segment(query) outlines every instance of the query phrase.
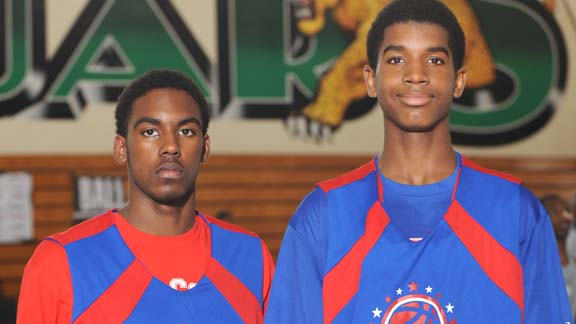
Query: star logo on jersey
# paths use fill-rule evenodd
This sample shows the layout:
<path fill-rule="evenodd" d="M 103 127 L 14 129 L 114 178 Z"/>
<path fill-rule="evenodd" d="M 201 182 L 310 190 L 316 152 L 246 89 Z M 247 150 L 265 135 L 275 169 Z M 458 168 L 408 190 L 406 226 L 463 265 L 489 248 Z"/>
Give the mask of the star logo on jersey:
<path fill-rule="evenodd" d="M 431 284 L 421 286 L 421 284 L 413 280 L 398 287 L 392 291 L 384 299 L 384 303 L 380 305 L 376 305 L 370 309 L 372 321 L 369 324 L 402 324 L 406 323 L 423 324 L 457 324 L 455 317 L 457 314 L 457 306 L 450 300 L 446 298 L 439 292 L 435 292 L 434 288 Z"/>

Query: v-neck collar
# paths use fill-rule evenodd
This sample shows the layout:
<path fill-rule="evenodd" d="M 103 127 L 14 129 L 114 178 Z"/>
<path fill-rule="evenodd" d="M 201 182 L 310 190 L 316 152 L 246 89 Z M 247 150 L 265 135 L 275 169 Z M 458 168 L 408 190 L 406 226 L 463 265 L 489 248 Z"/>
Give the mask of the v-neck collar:
<path fill-rule="evenodd" d="M 148 268 L 145 262 L 139 258 L 139 256 L 135 254 L 135 252 L 130 249 L 128 243 L 127 245 L 126 239 L 122 234 L 122 232 L 118 226 L 117 220 L 115 219 L 113 221 L 116 225 L 118 232 L 123 243 L 128 249 L 134 258 L 136 260 L 140 263 L 153 279 L 159 283 L 163 287 L 168 291 L 175 295 L 184 295 L 193 294 L 197 290 L 196 288 L 205 284 L 209 272 L 212 264 L 213 259 L 212 238 L 213 233 L 210 224 L 206 218 L 201 212 L 197 211 L 197 216 L 196 221 L 200 221 L 204 223 L 207 228 L 208 240 L 209 244 L 208 246 L 209 252 L 207 256 L 208 260 L 201 276 L 198 280 L 195 287 L 191 289 L 185 290 L 178 290 L 171 287 L 154 274 L 154 272 Z M 114 214 L 118 211 L 113 209 L 111 217 L 115 218 Z M 127 222 L 126 225 L 131 226 Z"/>
<path fill-rule="evenodd" d="M 388 220 L 388 225 L 394 227 L 405 238 L 407 242 L 412 244 L 424 242 L 425 241 L 436 232 L 440 222 L 450 213 L 454 212 L 455 198 L 458 189 L 462 168 L 462 156 L 457 152 L 457 163 L 455 171 L 456 174 L 450 197 L 450 202 L 445 212 L 438 219 L 427 234 L 416 240 L 396 226 L 389 215 L 386 211 L 384 205 L 384 187 L 382 181 L 383 176 L 378 166 L 378 155 L 373 158 L 374 167 L 376 170 L 377 186 L 378 200 L 381 208 L 378 208 L 379 212 L 383 213 L 383 217 Z"/>

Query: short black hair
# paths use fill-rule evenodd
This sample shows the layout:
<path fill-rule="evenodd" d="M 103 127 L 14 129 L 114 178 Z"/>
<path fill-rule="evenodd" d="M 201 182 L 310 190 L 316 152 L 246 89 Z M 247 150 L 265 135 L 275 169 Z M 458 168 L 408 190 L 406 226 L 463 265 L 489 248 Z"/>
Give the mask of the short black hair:
<path fill-rule="evenodd" d="M 210 119 L 210 110 L 206 100 L 201 91 L 191 78 L 179 72 L 165 69 L 159 69 L 146 72 L 128 84 L 124 89 L 118 98 L 115 114 L 116 122 L 116 134 L 126 137 L 128 132 L 128 122 L 132 114 L 133 102 L 155 89 L 174 89 L 186 91 L 195 101 L 200 109 L 203 135 L 207 132 Z"/>
<path fill-rule="evenodd" d="M 569 206 L 569 205 L 560 195 L 553 193 L 549 193 L 551 194 L 546 194 L 541 197 L 540 201 L 550 215 L 551 215 L 553 211 L 554 203 L 558 202 L 564 205 Z"/>
<path fill-rule="evenodd" d="M 456 70 L 461 69 L 465 53 L 465 37 L 461 27 L 454 15 L 446 5 L 436 0 L 394 0 L 384 7 L 372 24 L 367 37 L 367 48 L 368 64 L 374 71 L 377 66 L 380 47 L 382 43 L 385 30 L 393 24 L 410 22 L 435 24 L 445 29 L 448 34 L 449 45 L 453 58 L 454 66 Z"/>

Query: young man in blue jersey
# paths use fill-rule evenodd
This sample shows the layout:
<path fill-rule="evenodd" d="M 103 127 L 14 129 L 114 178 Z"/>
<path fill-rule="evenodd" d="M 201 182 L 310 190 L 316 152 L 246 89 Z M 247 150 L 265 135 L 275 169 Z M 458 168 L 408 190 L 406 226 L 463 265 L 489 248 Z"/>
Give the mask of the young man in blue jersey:
<path fill-rule="evenodd" d="M 571 315 L 550 220 L 540 203 L 516 178 L 478 166 L 453 150 L 448 119 L 452 99 L 461 95 L 467 80 L 466 68 L 462 66 L 464 55 L 464 35 L 455 17 L 445 5 L 435 0 L 397 0 L 388 5 L 374 21 L 367 39 L 368 63 L 364 71 L 368 94 L 378 99 L 384 118 L 384 146 L 380 154 L 367 164 L 338 178 L 322 182 L 304 199 L 290 221 L 281 248 L 265 321 L 269 323 L 379 323 L 388 324 L 411 323 L 573 323 Z"/>
<path fill-rule="evenodd" d="M 187 76 L 174 71 L 155 70 L 143 75 L 128 85 L 120 96 L 116 111 L 117 135 L 114 142 L 114 156 L 117 162 L 126 166 L 129 185 L 128 204 L 122 208 L 111 210 L 42 241 L 27 265 L 24 273 L 18 307 L 18 323 L 199 323 L 262 323 L 273 267 L 271 256 L 261 239 L 254 234 L 236 226 L 203 214 L 196 210 L 196 181 L 201 163 L 207 160 L 210 143 L 208 132 L 209 110 L 202 93 Z"/>

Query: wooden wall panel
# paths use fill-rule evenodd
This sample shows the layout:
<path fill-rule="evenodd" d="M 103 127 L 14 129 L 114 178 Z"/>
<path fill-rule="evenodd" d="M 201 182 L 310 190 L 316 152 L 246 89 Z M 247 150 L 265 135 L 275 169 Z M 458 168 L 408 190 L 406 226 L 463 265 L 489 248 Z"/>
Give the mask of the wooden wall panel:
<path fill-rule="evenodd" d="M 232 215 L 235 223 L 259 234 L 276 257 L 287 222 L 301 200 L 317 182 L 337 176 L 353 169 L 370 160 L 371 156 L 266 156 L 260 155 L 242 156 L 230 155 L 226 156 L 212 156 L 207 163 L 202 165 L 197 190 L 197 206 L 202 212 L 214 216 L 224 211 Z M 33 195 L 35 226 L 34 242 L 0 245 L 0 291 L 10 298 L 17 298 L 22 269 L 39 241 L 46 236 L 65 229 L 72 225 L 72 216 L 74 209 L 74 177 L 78 175 L 105 176 L 118 176 L 124 174 L 124 169 L 118 166 L 110 156 L 16 156 L 12 157 L 0 157 L 0 171 L 26 171 L 32 173 L 34 189 Z M 566 199 L 576 194 L 576 159 L 560 159 L 478 158 L 473 160 L 486 166 L 510 173 L 524 180 L 527 186 L 539 196 L 551 192 L 561 193 Z"/>

